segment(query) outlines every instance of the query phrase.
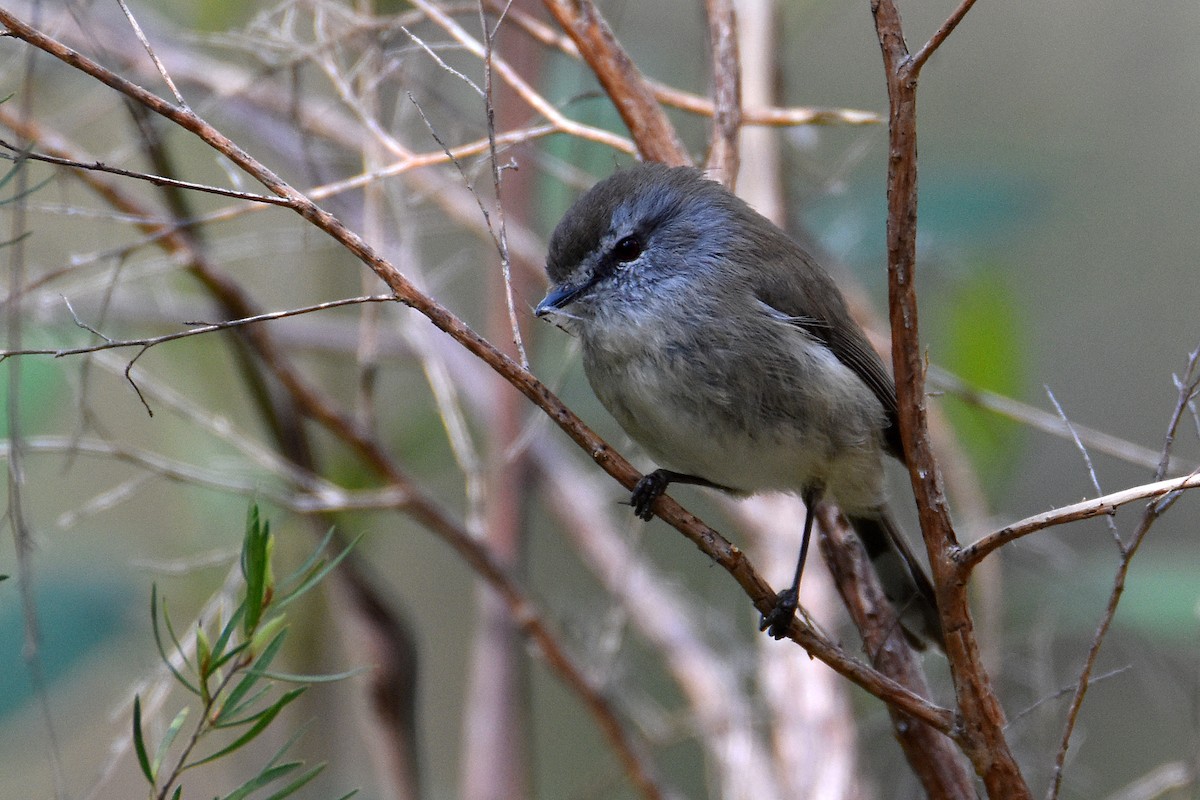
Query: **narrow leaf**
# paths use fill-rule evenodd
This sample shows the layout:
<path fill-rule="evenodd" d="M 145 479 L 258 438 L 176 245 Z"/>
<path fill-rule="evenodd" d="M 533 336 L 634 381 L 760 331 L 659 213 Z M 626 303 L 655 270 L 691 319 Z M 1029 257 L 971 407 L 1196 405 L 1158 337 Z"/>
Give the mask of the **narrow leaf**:
<path fill-rule="evenodd" d="M 303 773 L 292 782 L 280 790 L 269 796 L 266 800 L 281 800 L 293 794 L 322 772 L 326 765 L 321 763 Z"/>
<path fill-rule="evenodd" d="M 323 674 L 297 674 L 272 671 L 265 671 L 258 672 L 261 676 L 282 682 L 303 684 L 318 683 L 329 683 L 343 680 L 369 671 L 369 667 L 356 667 L 339 673 Z"/>
<path fill-rule="evenodd" d="M 151 766 L 145 745 L 142 728 L 140 696 L 135 695 L 133 710 L 133 737 L 135 750 L 139 764 L 144 775 L 153 788 L 155 784 L 155 771 Z"/>
<path fill-rule="evenodd" d="M 291 762 L 267 769 L 222 798 L 222 800 L 242 800 L 252 793 L 302 766 L 303 762 Z"/>
<path fill-rule="evenodd" d="M 285 579 L 285 584 L 289 585 L 299 580 L 301 576 L 305 575 L 315 566 L 323 551 L 327 548 L 333 537 L 335 532 L 335 527 L 331 526 L 304 563 L 299 566 L 294 572 Z"/>
<path fill-rule="evenodd" d="M 239 711 L 246 705 L 241 703 L 242 699 L 258 682 L 263 677 L 262 672 L 272 661 L 282 645 L 286 631 L 280 631 L 256 661 L 254 665 L 230 692 L 224 701 L 223 708 L 217 719 L 220 724 L 229 725 L 228 718 Z"/>
<path fill-rule="evenodd" d="M 252 504 L 249 510 L 242 551 L 241 564 L 244 579 L 246 583 L 245 610 L 243 629 L 248 639 L 258 625 L 264 605 L 266 594 L 268 557 L 269 549 L 269 522 L 263 522 L 260 518 L 257 504 Z"/>
<path fill-rule="evenodd" d="M 229 620 L 222 628 L 220 633 L 212 646 L 213 654 L 213 668 L 215 669 L 229 660 L 230 656 L 235 655 L 239 647 L 229 652 L 224 651 L 229 641 L 237 630 L 245 610 L 244 604 L 238 607 Z"/>
<path fill-rule="evenodd" d="M 278 609 L 307 592 L 318 583 L 344 559 L 365 534 L 361 534 L 349 543 L 350 544 L 328 563 L 322 564 L 318 563 L 303 580 L 298 586 L 290 590 L 276 601 L 274 607 Z"/>
<path fill-rule="evenodd" d="M 171 745 L 180 731 L 189 713 L 189 706 L 184 706 L 178 713 L 171 723 L 163 737 L 157 749 L 156 754 L 151 764 L 153 774 L 157 775 L 161 765 Z"/>
<path fill-rule="evenodd" d="M 201 695 L 199 689 L 195 686 L 176 669 L 166 651 L 163 642 L 158 620 L 157 586 L 152 584 L 151 603 L 152 629 L 156 646 L 162 660 L 178 682 L 195 695 Z M 170 631 L 170 626 L 164 600 L 163 609 L 163 617 Z M 172 630 L 171 635 L 177 652 L 182 652 Z"/>
<path fill-rule="evenodd" d="M 273 705 L 260 714 L 258 719 L 252 727 L 230 744 L 218 751 L 204 758 L 189 764 L 189 768 L 211 762 L 239 749 L 257 737 L 273 720 L 282 709 L 302 694 L 306 690 L 302 687 L 290 691 L 281 696 Z"/>
<path fill-rule="evenodd" d="M 269 684 L 264 684 L 252 695 L 246 698 L 236 705 L 229 703 L 223 705 L 213 725 L 216 728 L 224 728 L 237 727 L 248 723 L 255 719 L 263 711 L 249 712 L 273 687 Z"/>

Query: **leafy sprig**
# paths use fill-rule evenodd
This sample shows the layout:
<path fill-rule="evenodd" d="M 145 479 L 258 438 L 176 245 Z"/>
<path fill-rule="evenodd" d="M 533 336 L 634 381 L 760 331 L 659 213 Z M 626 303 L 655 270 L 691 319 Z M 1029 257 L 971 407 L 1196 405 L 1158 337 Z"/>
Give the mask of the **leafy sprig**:
<path fill-rule="evenodd" d="M 302 695 L 312 683 L 340 680 L 357 672 L 300 676 L 271 669 L 282 648 L 288 630 L 283 608 L 318 585 L 348 553 L 357 540 L 330 560 L 321 557 L 334 536 L 332 528 L 301 567 L 278 586 L 271 565 L 274 541 L 269 522 L 261 517 L 256 503 L 249 508 L 241 555 L 241 568 L 245 596 L 226 622 L 215 622 L 210 629 L 202 622 L 196 623 L 194 652 L 190 656 L 180 641 L 156 586 L 152 587 L 150 605 L 153 634 L 159 654 L 177 683 L 196 698 L 199 710 L 185 739 L 180 739 L 195 706 L 185 706 L 175 715 L 151 753 L 145 737 L 140 696 L 134 699 L 132 730 L 134 749 L 141 772 L 149 783 L 151 800 L 181 800 L 183 773 L 226 757 L 258 738 L 276 719 L 282 710 Z M 282 760 L 303 730 L 296 732 L 257 773 L 219 800 L 243 800 L 257 793 L 274 790 L 262 800 L 282 800 L 292 795 L 323 771 L 324 763 L 306 768 L 304 762 Z M 292 688 L 281 690 L 281 683 L 293 684 Z M 353 796 L 354 790 L 338 800 Z"/>

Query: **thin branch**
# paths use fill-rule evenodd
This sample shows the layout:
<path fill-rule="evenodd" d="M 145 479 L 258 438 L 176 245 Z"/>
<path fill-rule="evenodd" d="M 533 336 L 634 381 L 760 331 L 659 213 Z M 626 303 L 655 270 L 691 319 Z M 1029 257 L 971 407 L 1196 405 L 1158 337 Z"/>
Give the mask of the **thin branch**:
<path fill-rule="evenodd" d="M 960 4 L 912 59 L 912 66 L 913 74 L 916 75 L 924 64 L 949 36 L 970 10 L 976 0 L 963 0 Z"/>
<path fill-rule="evenodd" d="M 83 327 L 105 339 L 104 343 L 72 348 L 35 348 L 14 350 L 0 349 L 0 360 L 15 356 L 50 355 L 56 358 L 128 347 L 140 347 L 144 351 L 157 345 L 185 338 L 267 321 L 275 320 L 343 306 L 367 303 L 394 302 L 398 299 L 391 295 L 369 295 L 326 302 L 298 308 L 260 314 L 249 317 L 217 323 L 188 322 L 183 324 L 196 326 L 186 330 L 158 336 L 119 340 L 114 340 L 104 336 L 85 324 L 79 323 Z"/>
<path fill-rule="evenodd" d="M 1152 469 L 1157 467 L 1161 459 L 1161 451 L 1149 448 L 1076 422 L 1069 427 L 1057 416 L 1027 403 L 969 384 L 956 375 L 936 365 L 930 365 L 927 375 L 930 383 L 964 401 L 1040 431 L 1065 438 L 1076 438 L 1093 452 L 1102 453 L 1130 463 Z"/>
<path fill-rule="evenodd" d="M 970 7 L 965 3 L 943 26 L 939 38 L 930 42 L 920 62 L 912 60 L 906 43 L 900 14 L 894 0 L 870 0 L 882 57 L 889 104 L 889 150 L 886 193 L 889 211 L 886 230 L 892 358 L 898 401 L 898 427 L 918 512 L 946 640 L 946 653 L 961 717 L 961 746 L 993 799 L 1024 800 L 1032 796 L 1004 734 L 1005 714 L 982 661 L 967 593 L 967 571 L 955 562 L 959 546 L 947 503 L 942 477 L 929 433 L 924 354 L 919 335 L 916 278 L 917 207 L 917 90 L 920 67 Z"/>
<path fill-rule="evenodd" d="M 1181 491 L 1200 487 L 1200 472 L 1194 472 L 1187 476 L 1145 484 L 1036 514 L 1008 525 L 979 539 L 961 550 L 956 559 L 962 567 L 969 569 L 998 548 L 1017 539 L 1059 525 L 1103 515 L 1110 515 L 1123 505 L 1143 500 L 1169 497 Z"/>
<path fill-rule="evenodd" d="M 1102 495 L 1103 491 L 1087 448 L 1080 439 L 1071 420 L 1069 419 L 1048 385 L 1044 385 L 1044 389 L 1062 422 L 1066 426 L 1075 445 L 1080 454 L 1093 486 L 1097 495 Z M 1123 545 L 1113 515 L 1109 513 L 1106 517 L 1106 522 L 1119 550 L 1123 550 Z"/>
<path fill-rule="evenodd" d="M 127 19 L 137 38 L 151 59 L 159 73 L 181 107 L 188 108 L 187 104 L 165 67 L 152 47 L 139 24 L 124 0 L 117 0 L 119 6 Z"/>
<path fill-rule="evenodd" d="M 709 49 L 712 56 L 712 71 L 714 116 L 709 150 L 704 167 L 711 176 L 733 189 L 739 172 L 739 141 L 742 122 L 741 107 L 741 71 L 738 43 L 737 23 L 732 0 L 709 0 L 706 4 L 709 34 Z"/>
<path fill-rule="evenodd" d="M 84 163 L 61 157 L 24 151 L 7 141 L 0 140 L 0 146 L 10 151 L 14 155 L 0 155 L 0 158 L 15 161 L 19 158 L 23 158 L 70 168 L 103 172 L 148 182 L 156 186 L 162 187 L 166 186 L 196 191 L 248 201 L 279 206 L 289 206 L 288 202 L 282 198 L 185 181 L 110 166 L 100 162 Z"/>
<path fill-rule="evenodd" d="M 785 127 L 809 125 L 877 125 L 884 121 L 877 113 L 854 109 L 801 106 L 780 107 L 765 105 L 744 107 L 742 111 L 742 124 L 752 126 L 776 126 Z M 533 16 L 518 9 L 511 9 L 507 15 L 530 37 L 575 59 L 581 59 L 580 50 L 572 39 Z M 663 104 L 701 116 L 714 117 L 717 112 L 713 99 L 678 89 L 645 76 L 644 81 L 656 99 Z M 500 0 L 487 0 L 487 5 L 494 10 L 501 6 Z"/>
<path fill-rule="evenodd" d="M 484 97 L 489 147 L 489 164 L 491 168 L 497 220 L 494 230 L 489 218 L 487 223 L 498 250 L 505 293 L 505 300 L 511 336 L 519 362 L 524 369 L 529 370 L 529 363 L 516 311 L 512 273 L 512 264 L 508 248 L 507 229 L 501 192 L 502 175 L 503 169 L 500 164 L 496 142 L 495 107 L 495 94 L 492 80 L 495 37 L 508 9 L 507 5 L 492 31 L 488 31 L 485 13 L 481 3 L 479 11 L 484 47 Z"/>
<path fill-rule="evenodd" d="M 542 96 L 503 59 L 492 58 L 492 69 L 527 103 L 553 124 L 559 131 L 607 145 L 619 151 L 630 152 L 630 140 L 599 128 L 570 120 Z M 482 59 L 485 54 L 483 45 L 437 6 L 425 0 L 413 0 L 414 5 L 421 9 L 432 21 L 441 27 L 469 52 Z"/>

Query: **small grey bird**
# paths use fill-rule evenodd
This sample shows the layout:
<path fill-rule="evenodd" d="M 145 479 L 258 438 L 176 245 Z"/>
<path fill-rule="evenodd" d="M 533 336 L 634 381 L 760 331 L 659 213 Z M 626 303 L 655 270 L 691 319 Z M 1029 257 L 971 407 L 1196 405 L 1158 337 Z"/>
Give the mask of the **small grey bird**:
<path fill-rule="evenodd" d="M 654 502 L 672 482 L 704 485 L 739 495 L 775 490 L 799 494 L 808 508 L 795 578 L 760 625 L 777 639 L 785 636 L 794 615 L 817 502 L 835 499 L 861 539 L 913 642 L 943 642 L 932 586 L 887 512 L 884 495 L 884 456 L 904 459 L 896 420 L 897 404 L 893 381 L 847 309 L 844 298 L 826 271 L 785 233 L 722 186 L 693 169 L 644 164 L 620 170 L 582 195 L 560 221 L 550 240 L 547 267 L 551 288 L 534 312 L 580 338 L 586 374 L 596 395 L 628 434 L 663 466 L 641 479 L 631 498 L 637 516 L 650 520 Z"/>

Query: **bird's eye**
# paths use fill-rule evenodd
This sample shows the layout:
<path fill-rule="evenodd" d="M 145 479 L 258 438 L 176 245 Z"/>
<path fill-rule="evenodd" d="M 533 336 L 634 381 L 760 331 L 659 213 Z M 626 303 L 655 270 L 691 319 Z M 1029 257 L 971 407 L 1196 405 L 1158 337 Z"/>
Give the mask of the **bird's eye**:
<path fill-rule="evenodd" d="M 640 238 L 633 236 L 627 236 L 618 241 L 612 249 L 612 255 L 616 262 L 621 263 L 628 263 L 637 259 L 643 251 L 644 247 L 643 243 Z"/>

